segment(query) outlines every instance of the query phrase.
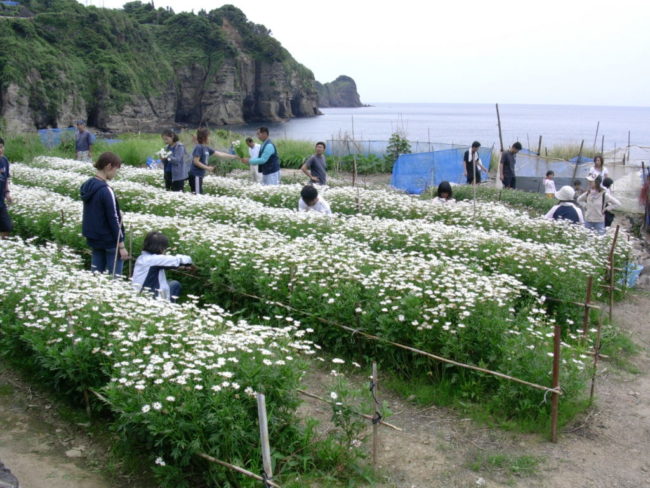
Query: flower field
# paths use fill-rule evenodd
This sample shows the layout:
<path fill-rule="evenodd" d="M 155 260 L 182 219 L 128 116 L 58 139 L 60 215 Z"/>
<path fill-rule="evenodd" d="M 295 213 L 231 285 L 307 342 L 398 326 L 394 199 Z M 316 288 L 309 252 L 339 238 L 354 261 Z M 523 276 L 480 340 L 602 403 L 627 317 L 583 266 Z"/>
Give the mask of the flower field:
<path fill-rule="evenodd" d="M 373 359 L 404 378 L 426 378 L 458 400 L 472 402 L 503 418 L 531 418 L 543 425 L 549 406 L 542 391 L 447 365 L 342 331 L 339 324 L 455 360 L 550 386 L 553 326 L 558 322 L 563 328 L 561 380 L 563 409 L 580 402 L 591 362 L 585 352 L 593 345 L 575 335 L 582 309 L 546 299 L 584 300 L 587 275 L 601 280 L 611 240 L 570 225 L 547 221 L 499 204 L 439 206 L 387 190 L 338 187 L 325 190 L 335 216 L 295 212 L 300 186 L 261 187 L 230 178 L 206 177 L 203 196 L 163 191 L 161 172 L 122 167 L 119 179 L 112 183 L 124 212 L 129 244 L 138 256 L 145 233 L 156 228 L 169 236 L 174 251 L 193 256 L 199 275 L 179 279 L 199 299 L 176 306 L 133 295 L 127 284 L 79 271 L 79 259 L 50 245 L 42 249 L 18 241 L 3 243 L 3 260 L 17 261 L 2 286 L 11 289 L 11 278 L 20 285 L 1 311 L 13 327 L 1 338 L 15 349 L 25 348 L 45 370 L 73 392 L 100 388 L 111 402 L 119 432 L 164 461 L 160 476 L 171 481 L 181 477 L 180 469 L 196 470 L 204 480 L 216 480 L 220 474 L 190 456 L 199 451 L 226 459 L 257 463 L 254 402 L 246 392 L 264 391 L 278 419 L 270 444 L 298 442 L 300 436 L 292 425 L 301 366 L 300 352 L 313 353 L 314 344 L 301 338 L 305 332 L 325 350 L 360 362 Z M 53 158 L 37 158 L 32 165 L 12 164 L 14 203 L 10 209 L 19 235 L 52 241 L 82 253 L 87 247 L 81 233 L 80 184 L 94 172 L 87 164 Z M 218 410 L 233 411 L 229 427 L 237 426 L 236 442 L 224 441 Z M 162 416 L 189 429 L 166 429 L 148 419 Z M 622 260 L 629 250 L 626 239 L 618 240 L 616 255 Z M 237 322 L 221 306 L 241 313 L 248 320 Z M 187 420 L 207 411 L 196 426 Z M 288 313 L 292 317 L 285 327 L 278 325 Z M 268 326 L 252 326 L 270 318 Z M 193 445 L 196 436 L 205 444 Z"/>

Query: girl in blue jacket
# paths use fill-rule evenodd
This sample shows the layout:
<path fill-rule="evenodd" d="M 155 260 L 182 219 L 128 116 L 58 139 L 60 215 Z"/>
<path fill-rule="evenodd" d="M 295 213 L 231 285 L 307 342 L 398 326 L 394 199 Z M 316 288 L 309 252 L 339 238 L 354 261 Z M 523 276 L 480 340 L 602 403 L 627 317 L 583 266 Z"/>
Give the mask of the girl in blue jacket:
<path fill-rule="evenodd" d="M 109 271 L 114 275 L 122 274 L 123 262 L 129 257 L 124 242 L 124 229 L 118 201 L 113 190 L 107 183 L 115 177 L 121 165 L 120 157 L 111 152 L 103 152 L 95 163 L 96 175 L 88 180 L 81 186 L 80 191 L 83 207 L 82 233 L 92 251 L 91 270 L 102 273 Z"/>

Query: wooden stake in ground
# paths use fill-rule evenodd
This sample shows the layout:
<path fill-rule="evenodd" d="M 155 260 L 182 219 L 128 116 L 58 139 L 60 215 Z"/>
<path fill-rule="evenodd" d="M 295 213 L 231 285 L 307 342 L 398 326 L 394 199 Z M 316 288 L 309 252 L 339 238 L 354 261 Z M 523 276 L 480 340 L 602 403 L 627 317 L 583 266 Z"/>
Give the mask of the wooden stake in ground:
<path fill-rule="evenodd" d="M 542 138 L 542 134 L 541 136 L 540 134 L 539 139 L 537 153 L 538 156 L 541 156 Z"/>
<path fill-rule="evenodd" d="M 620 225 L 617 225 L 608 258 L 609 277 L 609 320 L 611 324 L 613 316 L 613 307 L 614 293 L 615 289 L 614 282 L 615 273 L 614 266 L 614 254 L 620 228 Z"/>
<path fill-rule="evenodd" d="M 599 153 L 603 154 L 604 152 L 604 140 L 605 136 L 603 133 L 601 141 L 601 152 Z"/>
<path fill-rule="evenodd" d="M 257 393 L 258 416 L 260 431 L 260 437 L 264 470 L 265 476 L 265 481 L 272 481 L 273 474 L 272 473 L 272 468 L 270 448 L 268 432 L 267 413 L 266 414 L 265 396 L 261 393 Z"/>
<path fill-rule="evenodd" d="M 601 339 L 602 319 L 602 311 L 601 311 L 597 328 L 597 332 L 596 337 L 594 344 L 594 361 L 593 368 L 591 385 L 590 394 L 590 405 L 593 401 L 595 389 L 595 383 L 597 371 L 597 367 L 600 354 L 599 355 Z"/>
<path fill-rule="evenodd" d="M 595 152 L 596 148 L 598 134 L 599 130 L 599 126 L 600 122 L 598 121 L 595 135 L 593 147 L 593 152 Z"/>
<path fill-rule="evenodd" d="M 583 150 L 584 142 L 584 138 L 581 142 L 580 148 L 577 161 L 576 162 L 574 168 L 573 175 L 572 179 L 575 180 L 578 166 L 581 162 Z"/>
<path fill-rule="evenodd" d="M 583 319 L 583 329 L 582 333 L 583 339 L 586 338 L 588 332 L 589 322 L 590 307 L 589 306 L 591 299 L 592 290 L 593 282 L 593 277 L 589 275 L 587 283 L 587 289 L 585 303 Z"/>
<path fill-rule="evenodd" d="M 377 365 L 375 361 L 372 362 L 372 375 L 371 392 L 373 404 L 373 408 L 375 413 L 372 422 L 373 437 L 372 454 L 372 460 L 373 466 L 377 466 L 377 461 L 379 442 L 379 423 L 381 420 L 381 416 L 379 410 L 379 402 L 377 398 L 378 390 L 378 378 Z"/>
<path fill-rule="evenodd" d="M 496 108 L 498 127 L 499 134 L 500 148 L 500 152 L 502 153 L 504 152 L 504 148 L 502 136 L 502 132 L 500 116 L 498 103 L 496 104 Z"/>
<path fill-rule="evenodd" d="M 555 324 L 554 329 L 554 345 L 553 358 L 552 381 L 552 389 L 559 390 L 560 364 L 561 329 L 559 324 Z M 558 424 L 559 402 L 559 395 L 556 391 L 552 393 L 551 408 L 551 441 L 556 444 L 558 440 Z"/>

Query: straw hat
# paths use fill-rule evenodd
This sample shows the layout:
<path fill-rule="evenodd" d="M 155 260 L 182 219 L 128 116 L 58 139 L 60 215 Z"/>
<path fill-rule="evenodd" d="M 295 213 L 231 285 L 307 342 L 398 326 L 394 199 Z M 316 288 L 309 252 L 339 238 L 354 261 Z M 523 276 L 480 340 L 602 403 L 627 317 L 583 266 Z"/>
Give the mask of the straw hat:
<path fill-rule="evenodd" d="M 573 200 L 575 195 L 575 191 L 572 187 L 567 185 L 568 186 L 563 186 L 560 190 L 555 193 L 555 198 L 556 198 L 561 201 L 569 201 Z"/>

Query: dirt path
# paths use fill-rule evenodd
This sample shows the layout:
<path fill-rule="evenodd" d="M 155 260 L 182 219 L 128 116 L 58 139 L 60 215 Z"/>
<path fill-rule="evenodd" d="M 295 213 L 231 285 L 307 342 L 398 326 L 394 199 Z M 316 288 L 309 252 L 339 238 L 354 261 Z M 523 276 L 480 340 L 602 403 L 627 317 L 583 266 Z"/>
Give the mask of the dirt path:
<path fill-rule="evenodd" d="M 21 488 L 110 488 L 130 486 L 125 478 L 102 475 L 100 471 L 106 469 L 107 463 L 99 460 L 106 459 L 106 454 L 88 431 L 88 424 L 82 422 L 76 423 L 62 417 L 67 410 L 31 388 L 13 373 L 0 364 L 0 459 L 19 480 Z"/>

